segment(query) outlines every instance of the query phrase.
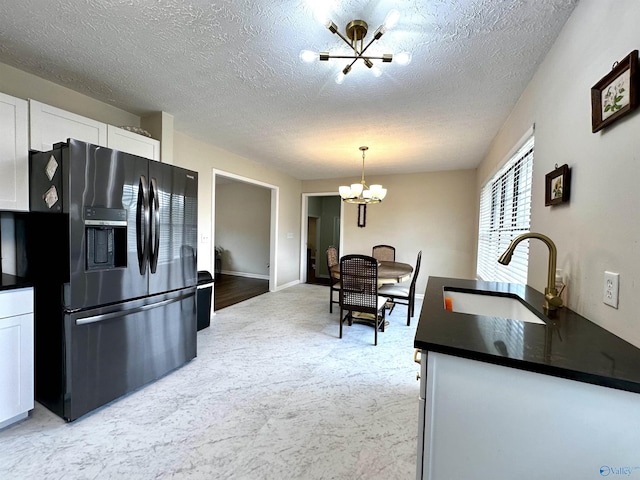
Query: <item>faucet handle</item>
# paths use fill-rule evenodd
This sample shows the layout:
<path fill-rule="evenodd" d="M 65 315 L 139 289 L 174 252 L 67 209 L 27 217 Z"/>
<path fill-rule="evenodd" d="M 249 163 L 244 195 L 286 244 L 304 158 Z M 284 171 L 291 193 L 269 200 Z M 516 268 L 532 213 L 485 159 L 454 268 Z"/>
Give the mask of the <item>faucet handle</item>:
<path fill-rule="evenodd" d="M 563 301 L 561 297 L 556 293 L 548 292 L 545 294 L 545 298 L 550 307 L 559 308 L 563 306 Z"/>

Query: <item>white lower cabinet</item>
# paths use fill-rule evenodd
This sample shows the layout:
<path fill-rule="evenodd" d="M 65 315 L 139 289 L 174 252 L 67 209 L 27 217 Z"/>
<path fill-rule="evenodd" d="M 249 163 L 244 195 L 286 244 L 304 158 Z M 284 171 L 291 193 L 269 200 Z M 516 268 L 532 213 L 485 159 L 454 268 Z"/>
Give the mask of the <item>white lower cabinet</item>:
<path fill-rule="evenodd" d="M 28 416 L 28 412 L 34 408 L 34 328 L 33 305 L 33 288 L 23 288 L 19 289 L 0 291 L 0 429 L 5 427 Z"/>
<path fill-rule="evenodd" d="M 640 475 L 640 395 L 630 392 L 484 362 L 439 353 L 423 351 L 422 361 L 428 363 L 421 377 L 421 402 L 417 479 L 435 480 L 531 480 L 548 479 L 579 480 Z"/>
<path fill-rule="evenodd" d="M 29 173 L 28 160 L 28 103 L 24 100 L 0 93 L 0 211 L 27 211 L 29 207 L 29 200 L 28 177 Z"/>

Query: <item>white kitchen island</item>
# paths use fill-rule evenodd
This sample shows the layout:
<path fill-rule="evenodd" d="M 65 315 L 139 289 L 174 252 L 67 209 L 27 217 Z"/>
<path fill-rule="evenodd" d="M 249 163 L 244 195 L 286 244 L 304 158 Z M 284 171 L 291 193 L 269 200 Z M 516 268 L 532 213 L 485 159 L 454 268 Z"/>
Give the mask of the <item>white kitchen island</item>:
<path fill-rule="evenodd" d="M 428 284 L 414 346 L 422 351 L 419 440 L 417 478 L 435 480 L 490 480 L 555 478 L 566 480 L 581 480 L 608 477 L 640 478 L 640 353 L 639 349 L 565 308 L 553 319 L 544 316 L 542 309 L 542 294 L 523 286 L 431 277 Z M 444 310 L 443 291 L 451 287 L 459 291 L 483 290 L 503 295 L 518 296 L 546 323 L 536 324 L 502 318 L 465 314 Z"/>

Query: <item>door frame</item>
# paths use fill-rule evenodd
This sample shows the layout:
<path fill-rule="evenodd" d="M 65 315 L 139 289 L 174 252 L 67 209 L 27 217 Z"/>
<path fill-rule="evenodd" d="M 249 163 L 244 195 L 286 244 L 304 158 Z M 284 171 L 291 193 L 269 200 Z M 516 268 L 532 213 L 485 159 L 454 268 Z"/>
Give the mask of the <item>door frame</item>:
<path fill-rule="evenodd" d="M 339 194 L 335 192 L 322 192 L 318 193 L 302 193 L 301 220 L 301 228 L 300 261 L 300 283 L 307 283 L 307 267 L 306 254 L 308 241 L 307 234 L 307 227 L 308 211 L 309 197 L 316 197 L 320 196 L 325 197 L 339 197 Z M 340 202 L 340 236 L 338 249 L 342 252 L 343 239 L 344 231 L 343 227 L 344 211 L 344 202 Z M 316 257 L 316 266 L 318 261 L 318 257 Z"/>
<path fill-rule="evenodd" d="M 269 261 L 269 291 L 272 292 L 276 291 L 277 285 L 277 257 L 276 253 L 278 247 L 277 236 L 279 220 L 278 218 L 279 204 L 279 187 L 274 185 L 251 178 L 216 169 L 212 169 L 211 220 L 211 256 L 212 262 L 215 262 L 215 233 L 216 207 L 215 203 L 216 193 L 216 177 L 219 176 L 229 178 L 238 181 L 269 189 L 271 194 L 270 234 Z"/>

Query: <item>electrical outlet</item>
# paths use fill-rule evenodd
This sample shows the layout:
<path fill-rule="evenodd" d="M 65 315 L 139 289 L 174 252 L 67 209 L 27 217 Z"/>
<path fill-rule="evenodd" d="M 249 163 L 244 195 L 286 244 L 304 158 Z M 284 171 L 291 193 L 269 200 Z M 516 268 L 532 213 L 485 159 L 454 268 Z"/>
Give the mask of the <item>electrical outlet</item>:
<path fill-rule="evenodd" d="M 612 306 L 614 308 L 618 309 L 619 283 L 619 275 L 620 274 L 606 271 L 604 273 L 604 285 L 603 302 L 608 305 Z"/>

